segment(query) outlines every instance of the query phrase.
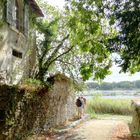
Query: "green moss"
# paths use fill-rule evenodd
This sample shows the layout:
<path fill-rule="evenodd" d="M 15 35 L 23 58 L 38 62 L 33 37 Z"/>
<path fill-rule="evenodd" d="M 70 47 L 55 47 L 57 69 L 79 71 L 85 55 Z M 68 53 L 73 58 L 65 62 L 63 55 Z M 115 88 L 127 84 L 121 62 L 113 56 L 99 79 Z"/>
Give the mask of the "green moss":
<path fill-rule="evenodd" d="M 4 21 L 2 19 L 0 22 L 0 27 L 2 27 L 4 25 Z"/>
<path fill-rule="evenodd" d="M 25 80 L 24 80 L 23 84 L 25 84 L 29 86 L 38 86 L 36 87 L 42 86 L 42 82 L 39 80 L 34 79 L 30 78 Z"/>
<path fill-rule="evenodd" d="M 46 110 L 47 105 L 45 105 L 46 101 L 44 97 L 45 96 L 39 96 L 43 94 L 39 93 L 43 88 L 32 89 L 33 87 L 30 89 L 27 87 L 20 87 L 14 86 L 0 85 L 0 101 L 1 99 L 0 107 L 0 111 L 4 113 L 3 114 L 0 118 L 0 133 L 1 133 L 8 137 L 6 138 L 13 139 L 19 139 L 21 140 L 28 136 L 28 134 L 32 133 L 33 130 L 35 126 L 41 129 L 45 122 L 46 122 L 46 118 L 44 114 L 44 113 Z M 47 90 L 43 91 L 46 92 L 46 91 Z"/>
<path fill-rule="evenodd" d="M 9 139 L 20 140 L 24 140 L 30 135 L 34 132 L 34 129 L 38 128 L 39 132 L 38 133 L 43 130 L 43 127 L 47 120 L 48 110 L 50 103 L 50 94 L 47 94 L 49 89 L 49 87 L 41 84 L 40 81 L 29 79 L 24 83 L 24 84 L 16 86 L 0 85 L 0 113 L 2 113 L 2 115 L 0 115 L 0 134 L 2 134 Z M 67 84 L 67 81 L 69 85 L 69 81 L 67 78 L 60 76 L 55 79 L 55 75 L 53 79 L 54 80 L 61 81 Z"/>

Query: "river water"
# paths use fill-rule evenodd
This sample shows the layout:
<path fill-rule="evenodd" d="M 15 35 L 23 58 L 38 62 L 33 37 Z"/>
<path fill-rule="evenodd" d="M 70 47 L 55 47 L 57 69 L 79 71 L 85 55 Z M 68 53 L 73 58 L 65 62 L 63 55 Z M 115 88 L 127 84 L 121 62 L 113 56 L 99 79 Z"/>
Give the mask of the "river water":
<path fill-rule="evenodd" d="M 101 98 L 108 99 L 131 99 L 129 100 L 134 99 L 140 99 L 140 96 L 131 96 L 127 95 L 129 96 L 125 95 L 126 96 L 122 95 L 118 95 L 112 96 L 114 95 L 110 96 L 101 96 Z M 92 95 L 94 96 L 83 96 L 87 99 L 96 98 L 96 96 Z"/>
<path fill-rule="evenodd" d="M 95 98 L 93 97 L 101 96 L 101 98 L 110 99 L 131 99 L 129 100 L 134 99 L 140 99 L 140 91 L 136 90 L 117 90 L 109 91 L 105 91 L 101 90 L 103 91 L 95 90 L 88 90 L 86 91 L 80 92 L 79 91 L 78 96 L 83 96 L 88 99 Z"/>

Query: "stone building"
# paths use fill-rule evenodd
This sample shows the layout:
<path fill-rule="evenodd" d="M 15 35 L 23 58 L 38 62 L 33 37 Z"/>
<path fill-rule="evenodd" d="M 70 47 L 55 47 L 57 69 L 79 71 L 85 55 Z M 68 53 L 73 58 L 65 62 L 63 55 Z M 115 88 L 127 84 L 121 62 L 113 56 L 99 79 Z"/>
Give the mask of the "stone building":
<path fill-rule="evenodd" d="M 28 76 L 31 68 L 33 67 L 35 60 L 35 48 L 34 50 L 35 42 L 35 32 L 33 22 L 34 18 L 41 17 L 43 17 L 43 14 L 40 8 L 37 4 L 35 0 L 0 0 L 0 81 L 4 82 L 8 84 L 10 83 L 14 83 L 15 84 L 19 82 L 23 76 Z"/>

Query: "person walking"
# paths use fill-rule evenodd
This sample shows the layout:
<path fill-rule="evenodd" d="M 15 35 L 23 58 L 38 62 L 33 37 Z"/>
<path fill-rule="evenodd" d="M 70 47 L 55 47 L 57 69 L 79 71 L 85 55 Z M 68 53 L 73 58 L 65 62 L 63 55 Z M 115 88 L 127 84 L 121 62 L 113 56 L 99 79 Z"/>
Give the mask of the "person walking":
<path fill-rule="evenodd" d="M 86 98 L 82 97 L 81 96 L 82 105 L 82 109 L 83 107 L 82 111 L 82 115 L 83 117 L 85 113 L 86 103 Z"/>
<path fill-rule="evenodd" d="M 83 114 L 84 116 L 85 103 L 84 98 L 82 97 L 78 97 L 76 101 L 77 110 L 78 114 L 78 119 L 82 118 Z"/>

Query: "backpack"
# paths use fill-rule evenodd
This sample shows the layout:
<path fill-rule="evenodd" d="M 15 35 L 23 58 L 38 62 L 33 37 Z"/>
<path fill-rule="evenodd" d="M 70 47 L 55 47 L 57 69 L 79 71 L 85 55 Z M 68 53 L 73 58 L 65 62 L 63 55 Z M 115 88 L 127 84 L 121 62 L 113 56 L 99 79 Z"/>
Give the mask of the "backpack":
<path fill-rule="evenodd" d="M 76 103 L 77 107 L 81 107 L 82 105 L 82 101 L 78 98 L 76 101 Z"/>

